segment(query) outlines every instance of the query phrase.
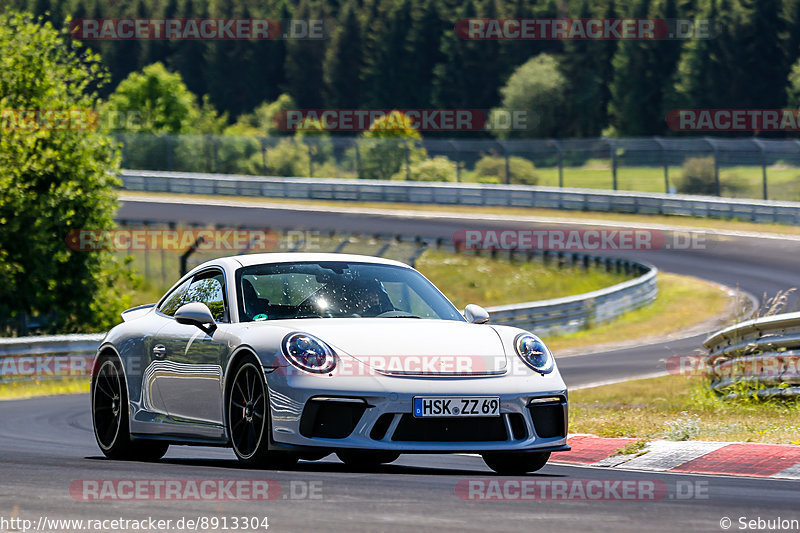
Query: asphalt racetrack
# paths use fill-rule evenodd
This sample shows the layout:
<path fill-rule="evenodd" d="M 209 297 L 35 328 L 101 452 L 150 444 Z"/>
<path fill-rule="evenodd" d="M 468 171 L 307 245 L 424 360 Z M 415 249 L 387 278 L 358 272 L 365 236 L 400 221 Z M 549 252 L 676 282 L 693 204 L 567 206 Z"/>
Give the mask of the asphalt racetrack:
<path fill-rule="evenodd" d="M 88 395 L 0 402 L 0 531 L 9 517 L 32 520 L 35 527 L 41 517 L 102 520 L 117 518 L 171 520 L 174 531 L 178 520 L 196 520 L 201 517 L 268 517 L 269 531 L 637 531 L 709 531 L 740 530 L 750 520 L 800 519 L 800 483 L 793 481 L 624 471 L 552 464 L 525 478 L 541 495 L 561 482 L 586 487 L 590 481 L 605 487 L 601 497 L 535 498 L 521 497 L 516 485 L 492 473 L 476 455 L 406 455 L 375 473 L 353 472 L 332 455 L 319 462 L 301 462 L 290 470 L 250 470 L 239 467 L 232 452 L 227 449 L 172 447 L 164 460 L 155 464 L 104 460 L 92 435 Z M 449 237 L 459 229 L 557 227 L 540 221 L 476 219 L 468 214 L 445 217 L 396 216 L 347 212 L 205 205 L 185 198 L 167 206 L 160 200 L 128 200 L 122 204 L 119 219 L 194 222 L 280 228 L 311 229 Z M 688 250 L 665 249 L 624 255 L 651 262 L 663 270 L 708 279 L 757 295 L 797 286 L 800 272 L 800 242 L 795 240 L 709 235 L 703 248 Z M 201 480 L 231 481 L 266 480 L 275 499 L 268 501 L 149 500 L 109 499 L 102 501 L 84 501 L 87 480 L 179 480 L 183 483 Z M 663 372 L 666 357 L 696 351 L 702 336 L 560 359 L 559 366 L 569 387 Z M 639 489 L 656 487 L 655 497 L 636 498 L 617 490 L 622 482 Z M 503 483 L 499 499 L 481 500 L 499 494 L 488 489 L 492 483 Z M 473 493 L 464 487 L 478 487 Z"/>

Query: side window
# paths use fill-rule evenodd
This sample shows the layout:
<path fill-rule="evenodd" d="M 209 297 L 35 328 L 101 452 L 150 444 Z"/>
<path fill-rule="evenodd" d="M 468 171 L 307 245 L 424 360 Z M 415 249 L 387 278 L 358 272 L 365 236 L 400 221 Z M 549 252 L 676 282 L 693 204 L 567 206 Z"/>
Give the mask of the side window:
<path fill-rule="evenodd" d="M 179 307 L 186 303 L 186 294 L 192 279 L 188 279 L 171 293 L 161 305 L 158 310 L 162 313 L 169 316 L 173 316 Z"/>
<path fill-rule="evenodd" d="M 188 280 L 174 291 L 164 302 L 158 310 L 162 313 L 169 316 L 174 316 L 175 312 L 183 305 L 194 302 L 202 302 L 208 306 L 216 322 L 227 322 L 227 311 L 225 303 L 225 294 L 224 276 L 221 272 L 214 270 L 207 272 L 201 273 Z"/>
<path fill-rule="evenodd" d="M 221 272 L 215 271 L 198 274 L 193 279 L 187 290 L 185 303 L 196 302 L 202 302 L 208 306 L 216 322 L 225 322 L 227 316 L 225 303 L 224 290 L 224 276 Z"/>

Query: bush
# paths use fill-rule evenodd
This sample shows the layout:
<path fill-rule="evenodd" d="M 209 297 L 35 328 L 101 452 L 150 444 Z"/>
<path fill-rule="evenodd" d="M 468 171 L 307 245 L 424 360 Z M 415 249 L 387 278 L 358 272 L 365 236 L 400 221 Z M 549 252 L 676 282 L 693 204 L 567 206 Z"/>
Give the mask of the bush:
<path fill-rule="evenodd" d="M 422 161 L 426 156 L 426 151 L 415 143 L 421 139 L 419 132 L 411 127 L 411 121 L 402 112 L 394 111 L 386 116 L 376 119 L 359 141 L 360 156 L 359 177 L 370 179 L 390 179 L 404 168 L 407 156 L 410 164 Z"/>
<path fill-rule="evenodd" d="M 306 146 L 301 142 L 291 138 L 284 138 L 275 146 L 267 149 L 266 160 L 268 175 L 292 177 L 301 176 L 307 176 L 309 172 L 309 154 Z"/>
<path fill-rule="evenodd" d="M 713 195 L 717 194 L 716 186 L 714 157 L 711 156 L 707 157 L 696 157 L 685 160 L 682 166 L 682 173 L 678 180 L 676 180 L 676 187 L 678 192 L 686 194 Z"/>
<path fill-rule="evenodd" d="M 708 195 L 713 196 L 717 195 L 715 173 L 714 156 L 707 157 L 696 157 L 685 160 L 682 167 L 682 174 L 676 181 L 676 188 L 678 192 L 685 194 Z M 746 185 L 740 177 L 734 174 L 729 174 L 720 179 L 720 194 L 727 196 L 734 196 L 746 189 Z"/>
<path fill-rule="evenodd" d="M 426 159 L 412 163 L 409 168 L 409 179 L 413 181 L 450 182 L 456 181 L 457 177 L 456 163 L 443 156 L 438 156 L 431 159 Z M 405 168 L 403 168 L 393 176 L 393 179 L 400 180 L 404 180 L 407 178 Z"/>
<path fill-rule="evenodd" d="M 486 183 L 506 183 L 506 162 L 504 157 L 493 155 L 489 155 L 481 158 L 475 165 L 474 177 L 475 181 Z M 516 156 L 510 156 L 509 161 L 510 183 L 517 184 L 536 185 L 538 182 L 538 177 L 535 172 L 535 167 L 533 163 L 526 159 Z"/>

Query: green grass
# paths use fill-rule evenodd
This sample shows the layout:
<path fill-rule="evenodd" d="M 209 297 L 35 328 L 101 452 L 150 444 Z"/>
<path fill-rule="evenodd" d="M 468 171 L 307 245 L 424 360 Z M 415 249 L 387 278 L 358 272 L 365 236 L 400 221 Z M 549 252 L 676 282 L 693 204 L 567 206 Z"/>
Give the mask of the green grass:
<path fill-rule="evenodd" d="M 706 390 L 702 379 L 676 376 L 667 376 L 572 391 L 570 395 L 570 433 L 586 433 L 610 437 L 625 437 L 647 440 L 660 438 L 723 441 L 800 444 L 800 403 L 792 400 L 754 401 L 737 401 L 720 398 Z"/>
<path fill-rule="evenodd" d="M 607 287 L 628 280 L 628 276 L 593 268 L 586 270 L 571 267 L 561 268 L 536 261 L 528 262 L 513 262 L 503 258 L 494 259 L 471 255 L 458 255 L 429 249 L 417 260 L 416 267 L 427 277 L 461 310 L 470 303 L 486 306 L 500 305 L 555 298 L 583 293 Z"/>
<path fill-rule="evenodd" d="M 90 388 L 89 377 L 83 377 L 81 378 L 71 378 L 29 381 L 18 381 L 6 383 L 0 383 L 0 400 L 22 399 L 31 397 L 67 394 L 88 393 Z"/>
<path fill-rule="evenodd" d="M 617 190 L 668 193 L 663 167 L 619 166 L 617 170 Z M 563 176 L 563 186 L 568 187 L 606 189 L 613 189 L 613 178 L 609 161 L 593 161 L 581 167 L 564 167 L 562 172 Z M 800 200 L 800 168 L 790 167 L 783 165 L 774 165 L 767 168 L 768 198 L 778 200 Z M 741 188 L 735 196 L 746 198 L 763 198 L 763 183 L 762 166 L 737 166 L 735 167 L 721 167 L 720 172 L 720 180 L 722 184 L 736 182 Z M 535 170 L 539 180 L 538 185 L 559 187 L 559 176 L 557 167 L 540 167 Z M 675 188 L 682 171 L 681 166 L 668 166 L 668 184 Z M 469 181 L 475 179 L 468 173 L 464 173 L 465 179 Z"/>
<path fill-rule="evenodd" d="M 610 322 L 585 330 L 561 336 L 547 337 L 546 342 L 557 356 L 559 351 L 618 342 L 624 340 L 659 338 L 683 331 L 687 328 L 704 321 L 724 314 L 731 303 L 730 296 L 718 286 L 693 277 L 660 272 L 658 280 L 659 294 L 656 300 L 650 305 L 627 313 Z"/>

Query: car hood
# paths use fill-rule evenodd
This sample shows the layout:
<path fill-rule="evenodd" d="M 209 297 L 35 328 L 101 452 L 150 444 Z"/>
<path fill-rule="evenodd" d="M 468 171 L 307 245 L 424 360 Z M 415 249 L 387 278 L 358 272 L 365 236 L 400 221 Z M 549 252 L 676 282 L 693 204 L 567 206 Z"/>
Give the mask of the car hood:
<path fill-rule="evenodd" d="M 346 354 L 382 373 L 400 375 L 480 375 L 502 373 L 506 369 L 507 361 L 502 342 L 498 334 L 491 326 L 452 321 L 403 318 L 376 318 L 372 319 L 319 319 L 292 321 L 292 329 L 314 335 L 328 344 L 340 355 Z"/>

